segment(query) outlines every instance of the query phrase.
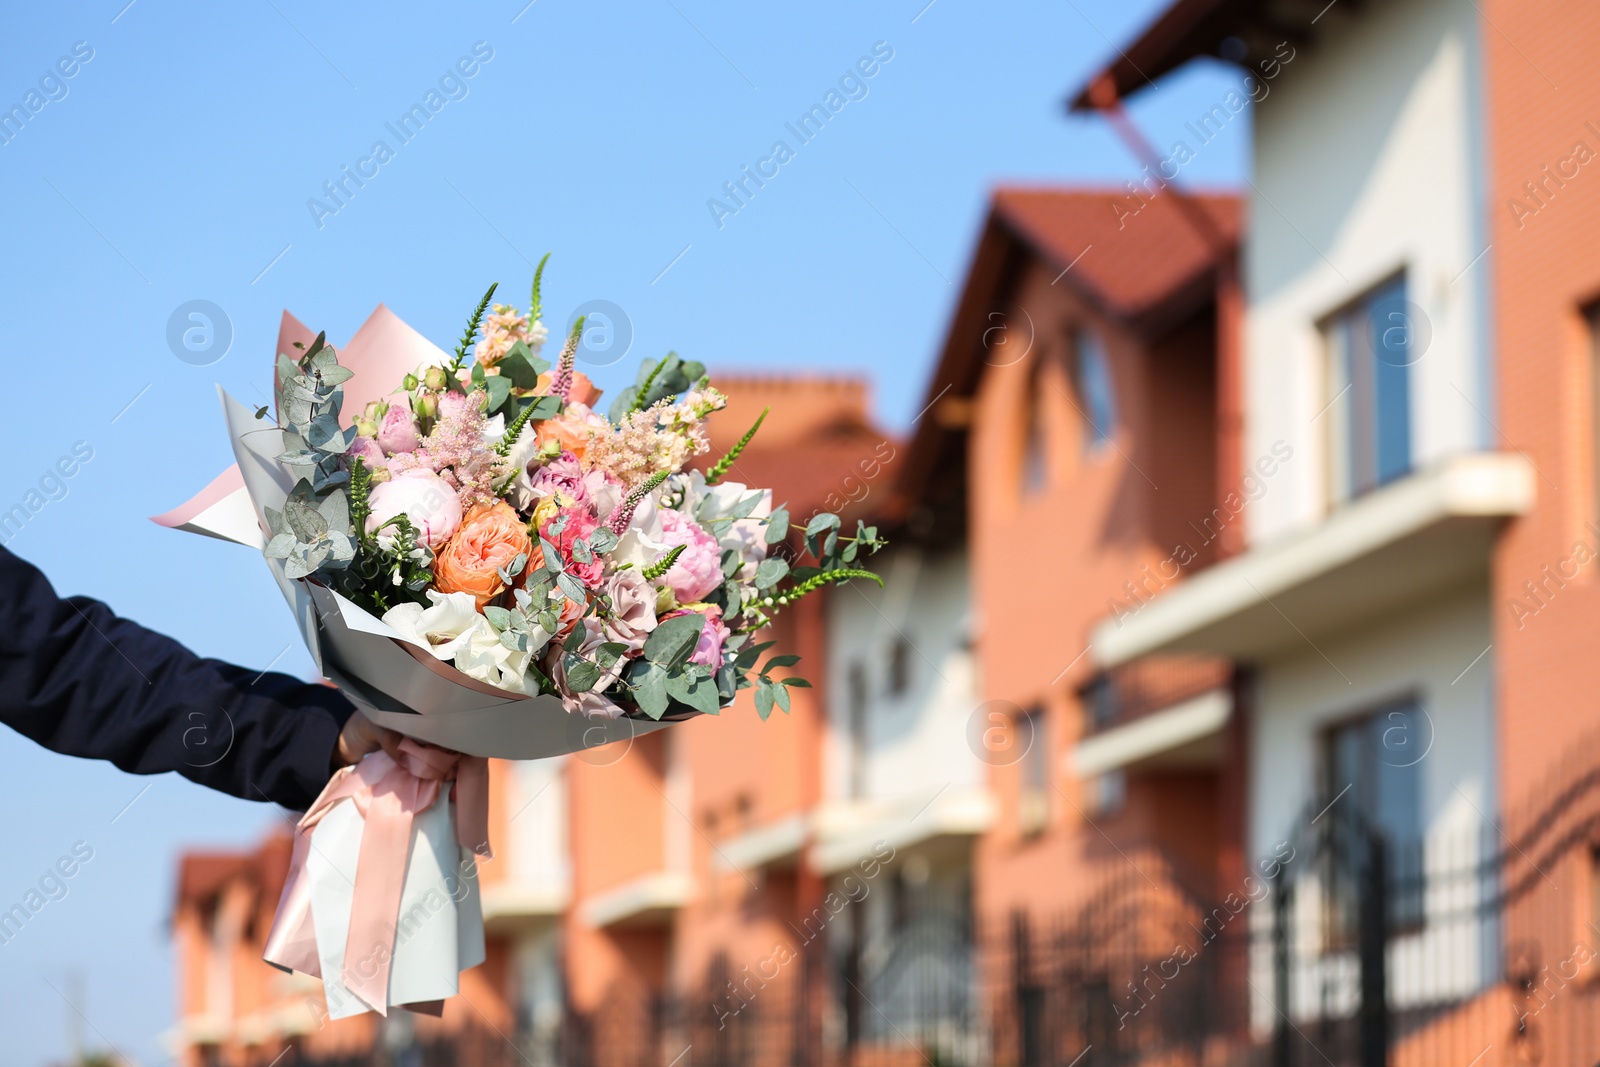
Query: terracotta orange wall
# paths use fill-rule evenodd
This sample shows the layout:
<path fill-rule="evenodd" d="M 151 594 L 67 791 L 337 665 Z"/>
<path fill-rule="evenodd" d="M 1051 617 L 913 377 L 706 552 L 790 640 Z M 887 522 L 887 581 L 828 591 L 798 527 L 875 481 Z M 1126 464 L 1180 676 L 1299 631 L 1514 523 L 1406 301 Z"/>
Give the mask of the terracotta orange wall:
<path fill-rule="evenodd" d="M 576 754 L 567 766 L 573 904 L 565 918 L 569 990 L 575 1008 L 590 1009 L 604 997 L 610 985 L 630 969 L 628 956 L 611 933 L 588 926 L 580 917 L 583 901 L 638 877 L 663 870 L 667 856 L 664 831 L 667 743 L 664 730 Z"/>
<path fill-rule="evenodd" d="M 798 910 L 794 875 L 765 876 L 762 872 L 728 871 L 719 861 L 721 844 L 740 834 L 809 810 L 819 799 L 821 739 L 827 722 L 822 685 L 825 675 L 823 626 L 825 594 L 800 601 L 763 638 L 778 642 L 766 655 L 794 653 L 802 660 L 788 671 L 810 680 L 814 688 L 792 688 L 790 713 L 775 710 L 767 722 L 760 721 L 749 690 L 717 718 L 697 720 L 681 725 L 679 751 L 693 782 L 691 856 L 699 893 L 678 919 L 674 982 L 681 987 L 697 986 L 714 956 L 725 953 L 733 970 L 769 957 Z"/>
<path fill-rule="evenodd" d="M 1502 806 L 1517 807 L 1575 738 L 1600 728 L 1600 657 L 1593 655 L 1600 638 L 1600 585 L 1592 562 L 1573 579 L 1548 583 L 1543 606 L 1525 593 L 1524 582 L 1546 582 L 1544 570 L 1570 558 L 1577 542 L 1600 551 L 1600 538 L 1585 526 L 1597 512 L 1593 491 L 1591 340 L 1580 311 L 1600 296 L 1600 67 L 1600 9 L 1586 0 L 1556 0 L 1534 5 L 1511 0 L 1484 0 L 1480 36 L 1485 56 L 1490 250 L 1477 270 L 1487 270 L 1492 289 L 1492 347 L 1499 386 L 1496 447 L 1521 449 L 1538 469 L 1536 509 L 1509 528 L 1495 554 L 1492 580 Z M 1580 142 L 1596 155 L 1558 188 L 1543 170 L 1570 156 Z M 1528 181 L 1547 182 L 1543 207 L 1523 189 Z M 1532 214 L 1512 212 L 1512 198 L 1538 210 Z M 1514 611 L 1517 601 L 1534 611 L 1531 615 Z"/>
<path fill-rule="evenodd" d="M 1048 832 L 1026 840 L 1019 835 L 1016 805 L 1020 765 L 993 768 L 990 780 L 1000 807 L 996 828 L 978 843 L 976 889 L 979 912 L 991 916 L 1021 905 L 1048 914 L 1068 906 L 1087 866 L 1099 862 L 1106 842 L 1079 814 L 1089 808 L 1079 784 L 1063 772 L 1063 756 L 1077 739 L 1083 722 L 1075 692 L 1095 671 L 1086 650 L 1093 625 L 1108 615 L 1110 600 L 1127 598 L 1124 582 L 1150 582 L 1144 571 L 1170 556 L 1177 539 L 1198 542 L 1188 523 L 1200 524 L 1212 505 L 1214 433 L 1211 326 L 1203 320 L 1153 346 L 1091 312 L 1064 287 L 1050 284 L 1057 273 L 1035 264 L 1020 279 L 1015 302 L 1035 324 L 1035 344 L 1025 362 L 986 368 L 977 392 L 970 446 L 972 582 L 981 626 L 977 645 L 984 699 L 1046 707 L 1051 820 Z M 1119 422 L 1114 444 L 1090 456 L 1082 445 L 1084 426 L 1068 377 L 1067 342 L 1079 322 L 1095 328 L 1108 353 Z M 1050 446 L 1047 487 L 1028 497 L 1019 488 L 1028 404 L 1038 403 Z M 1142 825 L 1129 813 L 1129 831 L 1155 828 L 1149 819 Z"/>

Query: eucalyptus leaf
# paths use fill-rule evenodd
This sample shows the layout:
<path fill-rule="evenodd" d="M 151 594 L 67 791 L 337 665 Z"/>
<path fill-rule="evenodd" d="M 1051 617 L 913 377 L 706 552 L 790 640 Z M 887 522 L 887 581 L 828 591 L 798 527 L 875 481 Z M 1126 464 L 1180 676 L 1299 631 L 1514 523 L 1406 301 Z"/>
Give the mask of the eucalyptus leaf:
<path fill-rule="evenodd" d="M 697 612 L 690 612 L 683 615 L 675 616 L 661 621 L 646 640 L 643 651 L 644 657 L 654 663 L 671 667 L 681 665 L 693 651 L 705 623 L 705 617 Z"/>
<path fill-rule="evenodd" d="M 488 398 L 486 411 L 492 415 L 501 410 L 511 396 L 512 383 L 510 379 L 500 375 L 494 375 L 487 378 L 484 387 Z"/>
<path fill-rule="evenodd" d="M 764 539 L 766 544 L 771 545 L 781 542 L 787 537 L 789 528 L 789 512 L 785 509 L 781 508 L 772 512 L 768 517 L 764 532 Z"/>
<path fill-rule="evenodd" d="M 531 389 L 537 387 L 539 375 L 550 368 L 548 363 L 534 355 L 525 342 L 519 340 L 513 344 L 504 357 L 496 364 L 501 376 L 507 378 L 516 388 Z"/>
<path fill-rule="evenodd" d="M 720 710 L 720 695 L 713 680 L 705 674 L 682 671 L 668 675 L 666 685 L 667 694 L 674 699 L 708 715 L 717 715 Z"/>
<path fill-rule="evenodd" d="M 765 590 L 769 589 L 788 574 L 789 566 L 785 560 L 773 557 L 762 561 L 758 567 L 755 577 L 755 585 L 758 590 Z"/>
<path fill-rule="evenodd" d="M 557 579 L 557 585 L 569 600 L 582 604 L 586 598 L 586 590 L 582 582 L 569 573 L 561 573 Z"/>
<path fill-rule="evenodd" d="M 590 692 L 602 676 L 601 668 L 594 662 L 569 653 L 565 659 L 567 687 L 574 693 Z"/>

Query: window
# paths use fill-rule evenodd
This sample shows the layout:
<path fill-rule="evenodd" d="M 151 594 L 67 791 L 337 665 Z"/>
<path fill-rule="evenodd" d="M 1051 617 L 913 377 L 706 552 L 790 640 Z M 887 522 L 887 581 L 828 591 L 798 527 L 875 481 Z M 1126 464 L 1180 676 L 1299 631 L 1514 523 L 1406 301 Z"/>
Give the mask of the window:
<path fill-rule="evenodd" d="M 1591 497 L 1590 510 L 1592 519 L 1600 521 L 1600 302 L 1588 308 L 1587 316 L 1590 332 L 1590 425 Z"/>
<path fill-rule="evenodd" d="M 1110 724 L 1116 716 L 1118 709 L 1117 692 L 1110 675 L 1102 673 L 1095 676 L 1080 692 L 1080 699 L 1087 714 L 1087 721 L 1088 732 L 1104 728 Z"/>
<path fill-rule="evenodd" d="M 1037 495 L 1046 489 L 1049 478 L 1048 432 L 1046 427 L 1039 381 L 1036 373 L 1024 402 L 1027 408 L 1020 476 L 1021 495 L 1028 496 Z"/>
<path fill-rule="evenodd" d="M 1410 364 L 1421 355 L 1403 276 L 1376 288 L 1330 319 L 1325 326 L 1328 373 L 1327 406 L 1331 439 L 1329 452 L 1332 496 L 1336 502 L 1353 498 L 1404 475 L 1412 469 L 1411 395 Z"/>
<path fill-rule="evenodd" d="M 867 731 L 867 723 L 869 703 L 869 691 L 867 671 L 864 663 L 856 662 L 848 667 L 847 680 L 848 791 L 850 798 L 862 798 L 865 794 Z"/>
<path fill-rule="evenodd" d="M 906 693 L 910 687 L 910 679 L 911 661 L 913 649 L 909 639 L 901 634 L 892 642 L 889 655 L 887 691 L 889 695 L 897 697 Z"/>
<path fill-rule="evenodd" d="M 1090 784 L 1089 802 L 1095 814 L 1103 817 L 1113 815 L 1120 811 L 1126 802 L 1127 788 L 1126 772 L 1121 769 L 1116 769 L 1099 774 Z"/>
<path fill-rule="evenodd" d="M 1028 746 L 1021 759 L 1019 770 L 1018 816 L 1020 833 L 1025 837 L 1036 835 L 1044 830 L 1049 817 L 1049 748 L 1046 735 L 1046 716 L 1043 708 L 1035 707 L 1024 714 L 1017 723 L 1019 737 Z"/>
<path fill-rule="evenodd" d="M 1324 736 L 1320 820 L 1332 846 L 1323 875 L 1327 897 L 1327 935 L 1334 944 L 1351 945 L 1359 928 L 1361 882 L 1371 850 L 1368 829 L 1382 834 L 1387 871 L 1389 922 L 1394 930 L 1416 929 L 1423 922 L 1422 892 L 1396 893 L 1394 886 L 1418 884 L 1423 831 L 1421 766 L 1432 739 L 1427 717 L 1415 700 L 1406 699 L 1335 726 Z"/>
<path fill-rule="evenodd" d="M 1337 726 L 1327 733 L 1324 761 L 1324 803 L 1348 803 L 1393 846 L 1404 846 L 1420 840 L 1423 832 L 1421 797 L 1421 763 L 1428 741 L 1426 718 L 1416 702 L 1407 699 Z"/>
<path fill-rule="evenodd" d="M 1114 392 L 1107 354 L 1098 336 L 1087 330 L 1078 330 L 1074 340 L 1073 384 L 1084 421 L 1084 450 L 1091 453 L 1111 441 L 1118 425 Z"/>

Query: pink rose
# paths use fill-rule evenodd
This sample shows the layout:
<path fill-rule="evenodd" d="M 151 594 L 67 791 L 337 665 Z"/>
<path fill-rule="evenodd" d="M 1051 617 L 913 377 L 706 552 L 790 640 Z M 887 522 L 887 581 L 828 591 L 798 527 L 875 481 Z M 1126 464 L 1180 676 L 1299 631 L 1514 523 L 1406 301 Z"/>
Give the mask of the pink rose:
<path fill-rule="evenodd" d="M 721 668 L 724 643 L 731 634 L 731 630 L 723 623 L 721 609 L 714 605 L 706 605 L 700 608 L 675 611 L 662 618 L 668 618 L 688 614 L 692 611 L 702 614 L 705 618 L 695 649 L 689 657 L 689 662 L 705 666 L 714 672 Z"/>
<path fill-rule="evenodd" d="M 389 454 L 412 452 L 420 445 L 421 441 L 414 414 L 406 403 L 392 403 L 388 408 L 378 429 L 376 440 L 379 447 Z"/>
<path fill-rule="evenodd" d="M 681 605 L 703 600 L 723 582 L 719 542 L 687 516 L 671 508 L 661 508 L 660 513 L 663 545 L 666 551 L 680 544 L 686 547 L 663 578 Z"/>
<path fill-rule="evenodd" d="M 635 569 L 631 568 L 615 573 L 607 582 L 604 592 L 611 602 L 611 608 L 603 623 L 607 641 L 626 644 L 632 653 L 642 649 L 644 642 L 657 625 L 655 588 Z"/>
<path fill-rule="evenodd" d="M 462 509 L 456 491 L 438 475 L 426 469 L 417 468 L 397 473 L 392 478 L 373 487 L 369 496 L 370 511 L 366 524 L 367 532 L 372 533 L 397 516 L 404 514 L 430 547 L 436 549 L 443 545 L 456 531 L 462 520 Z M 393 526 L 383 532 L 391 536 L 395 531 Z"/>

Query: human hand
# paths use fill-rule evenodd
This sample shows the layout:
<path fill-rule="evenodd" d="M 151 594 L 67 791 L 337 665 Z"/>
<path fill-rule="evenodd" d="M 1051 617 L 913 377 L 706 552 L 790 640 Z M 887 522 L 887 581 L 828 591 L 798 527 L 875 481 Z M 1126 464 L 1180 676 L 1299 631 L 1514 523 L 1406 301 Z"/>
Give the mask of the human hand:
<path fill-rule="evenodd" d="M 357 762 L 364 756 L 380 749 L 394 756 L 402 739 L 402 735 L 377 725 L 358 711 L 349 717 L 339 735 L 333 758 L 334 770 Z"/>

